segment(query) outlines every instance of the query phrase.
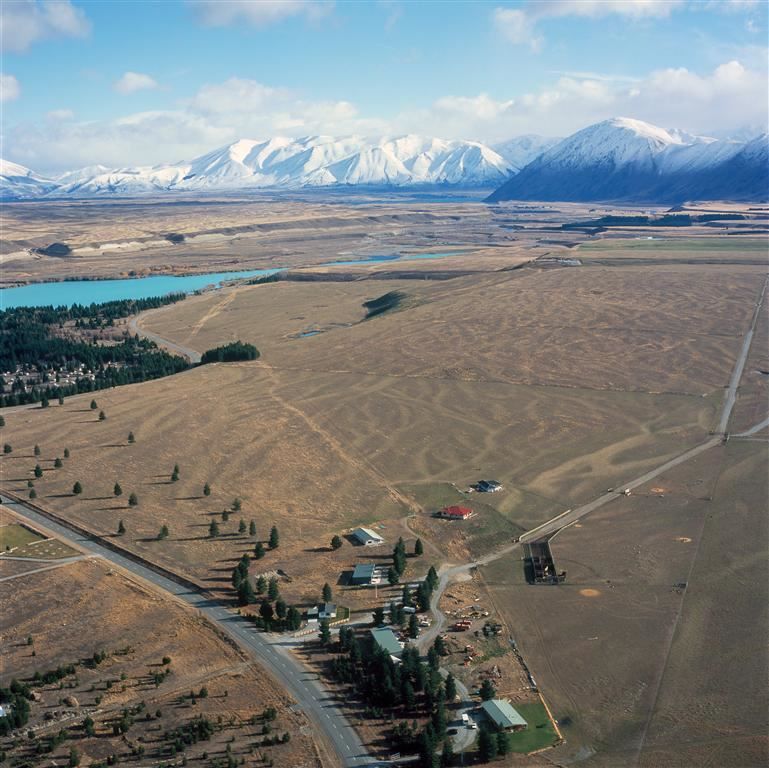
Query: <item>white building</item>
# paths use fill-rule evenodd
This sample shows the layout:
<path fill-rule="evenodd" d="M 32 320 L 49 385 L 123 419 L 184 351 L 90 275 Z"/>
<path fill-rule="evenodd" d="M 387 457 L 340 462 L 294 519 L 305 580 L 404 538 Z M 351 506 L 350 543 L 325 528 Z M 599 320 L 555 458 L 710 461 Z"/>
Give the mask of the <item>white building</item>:
<path fill-rule="evenodd" d="M 365 528 L 357 528 L 351 534 L 356 543 L 366 546 L 376 546 L 384 543 L 384 539 L 372 530 Z"/>

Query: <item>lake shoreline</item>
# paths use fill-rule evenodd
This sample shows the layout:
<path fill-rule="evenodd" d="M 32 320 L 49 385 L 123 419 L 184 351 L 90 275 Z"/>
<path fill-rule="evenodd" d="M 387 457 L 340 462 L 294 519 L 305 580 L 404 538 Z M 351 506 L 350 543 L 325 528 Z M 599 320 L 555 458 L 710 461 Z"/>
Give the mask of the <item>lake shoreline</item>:
<path fill-rule="evenodd" d="M 149 274 L 114 277 L 95 276 L 54 278 L 10 285 L 0 285 L 0 310 L 24 306 L 30 307 L 51 305 L 56 306 L 71 305 L 75 303 L 99 303 L 122 299 L 141 298 L 175 292 L 182 292 L 190 294 L 211 290 L 217 290 L 227 284 L 262 277 L 280 274 L 280 279 L 318 281 L 359 279 L 365 273 L 321 272 L 309 271 L 348 266 L 375 266 L 379 264 L 397 265 L 422 260 L 436 260 L 470 253 L 473 249 L 459 249 L 448 251 L 373 255 L 356 259 L 325 262 L 308 266 L 259 268 L 247 270 L 224 270 L 216 272 L 153 272 Z M 57 298 L 55 294 L 70 292 L 63 287 L 68 284 L 72 291 L 91 289 L 95 296 L 75 299 L 61 297 Z M 136 284 L 151 280 L 158 288 L 150 287 L 140 291 L 133 290 L 126 284 L 130 281 Z M 410 277 L 413 272 L 401 270 L 395 274 Z M 18 291 L 26 292 L 34 298 L 21 297 Z M 172 285 L 175 280 L 183 281 L 187 284 Z"/>

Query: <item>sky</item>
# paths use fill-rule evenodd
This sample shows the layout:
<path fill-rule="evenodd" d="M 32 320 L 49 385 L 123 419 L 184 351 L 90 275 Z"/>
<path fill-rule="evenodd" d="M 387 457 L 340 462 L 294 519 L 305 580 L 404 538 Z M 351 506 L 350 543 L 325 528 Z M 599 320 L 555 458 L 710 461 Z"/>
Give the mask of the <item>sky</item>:
<path fill-rule="evenodd" d="M 724 136 L 768 129 L 768 1 L 762 0 L 546 0 L 516 2 L 288 0 L 127 0 L 2 0 L 0 7 L 0 156 L 49 175 L 97 163 L 112 167 L 173 162 L 191 158 L 235 140 L 276 136 L 417 134 L 496 143 L 527 133 L 562 137 L 599 120 L 621 115 L 701 134 Z"/>

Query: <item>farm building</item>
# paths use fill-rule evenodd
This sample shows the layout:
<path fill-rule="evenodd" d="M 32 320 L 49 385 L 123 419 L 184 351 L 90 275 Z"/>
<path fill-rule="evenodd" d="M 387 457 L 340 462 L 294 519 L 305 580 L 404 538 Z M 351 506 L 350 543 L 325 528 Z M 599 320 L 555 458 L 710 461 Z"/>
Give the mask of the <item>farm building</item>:
<path fill-rule="evenodd" d="M 474 511 L 468 507 L 456 506 L 447 506 L 438 512 L 438 516 L 445 519 L 458 520 L 464 520 L 469 518 L 474 515 Z"/>
<path fill-rule="evenodd" d="M 372 530 L 365 528 L 357 528 L 352 532 L 351 536 L 357 544 L 365 546 L 376 546 L 384 543 L 384 539 Z"/>
<path fill-rule="evenodd" d="M 366 585 L 371 584 L 374 577 L 375 569 L 375 564 L 357 564 L 354 568 L 351 579 L 351 584 L 356 585 Z"/>
<path fill-rule="evenodd" d="M 479 492 L 489 493 L 493 493 L 502 490 L 503 488 L 502 484 L 497 481 L 493 480 L 482 480 L 477 483 L 476 488 Z"/>
<path fill-rule="evenodd" d="M 401 644 L 395 635 L 389 627 L 379 627 L 369 630 L 376 646 L 392 656 L 399 657 L 402 653 L 403 649 Z"/>
<path fill-rule="evenodd" d="M 485 714 L 499 729 L 507 731 L 510 730 L 515 731 L 527 728 L 527 722 L 512 706 L 508 700 L 498 699 L 493 699 L 483 702 L 481 706 Z"/>
<path fill-rule="evenodd" d="M 332 620 L 336 618 L 337 614 L 337 606 L 333 603 L 322 603 L 307 610 L 307 614 L 308 620 Z"/>

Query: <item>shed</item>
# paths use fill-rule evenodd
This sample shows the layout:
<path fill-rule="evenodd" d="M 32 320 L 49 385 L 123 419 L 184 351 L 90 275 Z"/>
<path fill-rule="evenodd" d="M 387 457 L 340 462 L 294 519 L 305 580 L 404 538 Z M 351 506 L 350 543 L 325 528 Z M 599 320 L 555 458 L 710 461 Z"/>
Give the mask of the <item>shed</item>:
<path fill-rule="evenodd" d="M 335 619 L 337 615 L 337 606 L 333 603 L 322 603 L 307 610 L 307 616 L 309 620 L 326 620 Z"/>
<path fill-rule="evenodd" d="M 512 706 L 508 700 L 498 699 L 491 699 L 482 703 L 482 708 L 484 712 L 495 724 L 499 728 L 503 730 L 521 730 L 527 728 L 527 722 Z"/>
<path fill-rule="evenodd" d="M 447 506 L 439 513 L 441 517 L 448 519 L 459 520 L 467 519 L 474 514 L 473 510 L 467 507 L 459 506 Z"/>
<path fill-rule="evenodd" d="M 374 576 L 375 568 L 375 564 L 356 564 L 353 571 L 351 579 L 351 584 L 356 585 L 367 585 L 371 583 Z"/>
<path fill-rule="evenodd" d="M 402 653 L 403 649 L 400 643 L 395 635 L 389 627 L 378 627 L 370 630 L 370 632 L 376 646 L 383 650 L 391 656 L 399 657 Z"/>
<path fill-rule="evenodd" d="M 489 493 L 493 493 L 502 490 L 503 488 L 502 484 L 497 481 L 493 480 L 482 480 L 477 483 L 477 490 L 481 492 Z"/>
<path fill-rule="evenodd" d="M 351 534 L 352 538 L 359 544 L 365 546 L 376 546 L 384 543 L 384 538 L 372 530 L 365 528 L 357 528 Z"/>

